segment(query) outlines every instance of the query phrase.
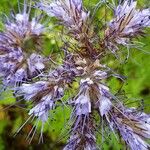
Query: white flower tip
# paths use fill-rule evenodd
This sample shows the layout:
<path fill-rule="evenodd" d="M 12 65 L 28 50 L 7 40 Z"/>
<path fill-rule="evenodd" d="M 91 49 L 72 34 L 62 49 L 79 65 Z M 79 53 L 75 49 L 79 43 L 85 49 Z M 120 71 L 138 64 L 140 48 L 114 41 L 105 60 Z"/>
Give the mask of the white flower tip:
<path fill-rule="evenodd" d="M 110 100 L 106 97 L 102 96 L 100 99 L 100 104 L 99 108 L 101 116 L 102 116 L 108 113 L 112 106 L 112 104 Z"/>
<path fill-rule="evenodd" d="M 94 83 L 90 78 L 85 78 L 87 79 L 81 79 L 81 84 L 85 83 L 85 82 L 90 85 Z"/>
<path fill-rule="evenodd" d="M 16 14 L 16 17 L 15 17 L 17 21 L 23 22 L 24 20 L 28 20 L 28 16 L 29 18 L 28 14 L 24 14 L 26 13 L 22 14 Z"/>
<path fill-rule="evenodd" d="M 42 63 L 39 62 L 35 64 L 36 69 L 41 70 L 43 70 L 45 67 L 46 66 Z"/>

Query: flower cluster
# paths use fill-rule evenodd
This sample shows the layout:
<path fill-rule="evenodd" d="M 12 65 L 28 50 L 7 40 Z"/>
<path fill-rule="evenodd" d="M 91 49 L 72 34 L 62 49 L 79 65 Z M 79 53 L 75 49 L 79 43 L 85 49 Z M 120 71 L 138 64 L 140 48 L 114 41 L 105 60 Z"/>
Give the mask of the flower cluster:
<path fill-rule="evenodd" d="M 134 38 L 144 34 L 143 29 L 146 27 L 150 27 L 150 10 L 149 8 L 141 10 L 136 9 L 137 2 L 135 1 L 129 1 L 125 0 L 123 4 L 119 4 L 115 10 L 115 17 L 108 23 L 108 27 L 105 33 L 105 39 L 106 37 L 105 43 L 106 47 L 112 51 L 113 52 L 119 49 L 117 45 L 119 44 L 127 46 L 131 44 L 131 38 Z"/>
<path fill-rule="evenodd" d="M 62 88 L 57 86 L 58 85 L 53 85 L 53 82 L 51 81 L 40 81 L 33 84 L 22 84 L 22 85 L 19 89 L 18 93 L 20 93 L 21 92 L 25 99 L 29 101 L 31 101 L 32 100 L 35 105 L 29 112 L 29 116 L 30 115 L 34 114 L 32 115 L 39 117 L 39 119 L 43 122 L 47 121 L 48 117 L 48 111 L 52 109 L 55 105 L 55 102 L 60 99 L 63 95 L 63 90 Z M 40 92 L 41 91 L 43 92 Z"/>
<path fill-rule="evenodd" d="M 82 0 L 56 0 L 51 2 L 48 0 L 41 0 L 34 3 L 34 7 L 39 9 L 47 13 L 49 17 L 54 17 L 59 21 L 58 25 L 64 26 L 66 31 L 64 36 L 70 39 L 69 43 L 63 41 L 64 45 L 60 48 L 61 58 L 57 57 L 55 61 L 52 60 L 53 56 L 53 51 L 49 59 L 42 54 L 42 42 L 45 30 L 45 28 L 40 21 L 40 17 L 32 17 L 30 13 L 30 5 L 29 8 L 25 2 L 24 11 L 17 14 L 12 18 L 8 20 L 4 26 L 4 30 L 0 34 L 0 74 L 3 84 L 8 87 L 11 87 L 17 98 L 23 98 L 27 103 L 31 104 L 31 108 L 28 113 L 30 115 L 29 119 L 33 118 L 32 120 L 36 118 L 37 122 L 35 126 L 37 126 L 38 122 L 42 122 L 42 127 L 41 132 L 43 131 L 43 127 L 46 122 L 48 122 L 51 110 L 57 109 L 58 104 L 61 103 L 68 106 L 72 109 L 70 120 L 70 134 L 64 150 L 95 150 L 99 148 L 97 144 L 97 131 L 101 132 L 105 127 L 110 129 L 114 134 L 118 133 L 123 139 L 128 147 L 132 150 L 147 150 L 150 148 L 149 144 L 145 142 L 146 139 L 150 139 L 150 115 L 146 114 L 143 112 L 138 112 L 136 108 L 127 108 L 121 100 L 111 92 L 111 87 L 108 87 L 107 80 L 113 77 L 119 78 L 122 82 L 123 77 L 116 73 L 110 68 L 105 65 L 107 63 L 102 59 L 107 55 L 112 55 L 106 51 L 110 51 L 116 55 L 116 51 L 121 51 L 119 45 L 128 46 L 132 43 L 132 39 L 144 34 L 144 30 L 146 27 L 150 27 L 150 10 L 146 9 L 140 10 L 136 9 L 136 2 L 131 0 L 126 0 L 115 8 L 114 18 L 110 21 L 104 31 L 103 37 L 99 36 L 99 30 L 96 34 L 90 13 L 84 9 Z M 68 97 L 69 101 L 64 101 L 65 93 L 75 88 L 72 86 L 75 81 L 78 86 L 78 90 L 72 93 L 72 97 Z M 29 133 L 29 137 L 33 129 L 33 127 Z M 101 137 L 105 136 L 103 132 Z M 47 63 L 48 61 L 52 64 Z M 42 133 L 41 136 L 43 140 Z"/>
<path fill-rule="evenodd" d="M 41 9 L 45 11 L 48 15 L 53 16 L 62 21 L 64 25 L 68 27 L 71 30 L 75 30 L 73 31 L 79 30 L 84 25 L 88 18 L 89 14 L 89 13 L 83 10 L 82 1 L 78 0 L 68 0 L 62 1 L 64 0 L 59 0 L 51 2 L 45 0 L 41 0 L 40 3 L 37 3 L 37 6 Z"/>
<path fill-rule="evenodd" d="M 24 9 L 22 13 L 21 12 L 15 15 L 12 19 L 8 19 L 6 23 L 4 25 L 4 31 L 0 33 L 0 67 L 1 75 L 4 79 L 3 80 L 5 86 L 14 86 L 19 83 L 29 80 L 30 80 L 41 72 L 45 67 L 46 58 L 42 57 L 39 52 L 39 48 L 41 44 L 41 39 L 43 35 L 44 31 L 44 27 L 43 25 L 39 23 L 39 18 L 32 18 L 32 20 L 30 20 L 30 9 L 28 13 L 27 10 L 28 7 L 27 4 L 25 4 Z"/>
<path fill-rule="evenodd" d="M 150 148 L 150 145 L 146 143 L 145 143 L 144 139 L 146 139 L 150 138 L 150 115 L 144 114 L 146 113 L 137 112 L 136 109 L 126 108 L 122 106 L 116 106 L 110 111 L 106 115 L 106 119 L 108 122 L 112 130 L 118 130 L 120 134 L 126 143 L 128 145 L 129 145 L 132 150 L 146 150 Z"/>

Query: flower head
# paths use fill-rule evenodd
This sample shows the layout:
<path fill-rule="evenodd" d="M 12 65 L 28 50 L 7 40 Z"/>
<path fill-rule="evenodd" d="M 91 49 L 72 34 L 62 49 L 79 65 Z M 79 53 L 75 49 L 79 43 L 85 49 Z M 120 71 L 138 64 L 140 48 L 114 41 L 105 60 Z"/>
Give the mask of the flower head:
<path fill-rule="evenodd" d="M 50 2 L 47 0 L 41 0 L 41 2 L 36 5 L 41 9 L 45 11 L 48 15 L 53 16 L 54 16 L 63 22 L 67 27 L 72 28 L 79 28 L 86 20 L 88 16 L 88 12 L 87 14 L 84 10 L 83 11 L 82 0 L 59 0 L 51 2 Z"/>
<path fill-rule="evenodd" d="M 131 43 L 130 40 L 132 38 L 138 37 L 138 36 L 143 34 L 144 33 L 143 31 L 145 27 L 150 27 L 150 9 L 144 9 L 142 10 L 136 9 L 137 2 L 135 1 L 133 1 L 125 0 L 123 4 L 119 4 L 115 10 L 115 17 L 109 22 L 108 27 L 106 31 L 105 36 L 106 40 L 105 41 L 106 47 L 112 51 L 112 52 L 117 50 L 118 48 L 118 44 L 124 45 L 128 45 Z"/>
<path fill-rule="evenodd" d="M 133 150 L 146 150 L 150 148 L 150 145 L 145 142 L 144 139 L 149 139 L 150 137 L 150 116 L 144 113 L 138 112 L 137 113 L 135 109 L 132 109 L 126 108 L 122 106 L 120 107 L 121 106 L 114 108 L 106 115 L 107 121 L 108 121 L 111 128 L 112 129 L 116 129 L 120 134 L 128 146 Z"/>
<path fill-rule="evenodd" d="M 30 20 L 31 14 L 30 16 L 30 12 L 26 12 L 26 8 L 23 12 L 15 15 L 14 18 L 10 18 L 4 25 L 4 30 L 0 35 L 0 46 L 2 47 L 6 47 L 10 49 L 16 47 L 17 47 L 21 48 L 23 52 L 31 52 L 31 51 L 39 49 L 41 39 L 43 35 L 44 31 L 44 26 L 38 22 L 41 20 L 37 17 L 33 18 Z M 26 5 L 25 7 L 27 7 Z"/>
<path fill-rule="evenodd" d="M 6 53 L 5 55 L 1 55 L 0 58 L 1 62 L 0 63 L 1 76 L 3 77 L 3 81 L 4 85 L 8 86 L 15 86 L 19 83 L 21 83 L 30 80 L 39 74 L 44 68 L 45 70 L 45 65 L 46 59 L 39 55 L 34 53 L 29 56 L 29 58 L 25 58 L 21 50 L 20 49 L 16 49 L 16 51 Z"/>
<path fill-rule="evenodd" d="M 30 20 L 31 16 L 30 11 L 27 12 L 28 5 L 25 2 L 23 12 L 21 12 L 13 16 L 13 18 L 7 19 L 7 21 L 4 25 L 4 29 L 0 34 L 0 66 L 1 76 L 5 78 L 3 78 L 3 82 L 6 86 L 10 85 L 11 86 L 15 86 L 19 83 L 27 81 L 38 75 L 44 68 L 45 70 L 45 65 L 46 59 L 41 56 L 38 51 L 42 49 L 41 48 L 39 49 L 41 43 L 41 39 L 43 35 L 44 31 L 44 27 L 41 23 L 40 25 L 39 19 L 38 17 L 34 17 Z"/>
<path fill-rule="evenodd" d="M 82 0 L 58 0 L 50 2 L 47 0 L 41 0 L 39 1 L 41 2 L 37 3 L 37 7 L 44 11 L 50 16 L 56 17 L 57 19 L 61 21 L 61 23 L 69 29 L 69 34 L 73 36 L 75 39 L 80 40 L 78 39 L 82 40 L 84 37 L 85 39 L 86 34 L 90 34 L 88 22 L 89 14 L 88 12 L 84 11 L 82 4 Z"/>
<path fill-rule="evenodd" d="M 69 149 L 76 150 L 95 150 L 97 149 L 96 142 L 96 138 L 94 132 L 93 122 L 91 118 L 90 117 L 90 116 L 81 115 L 77 117 L 72 126 L 70 140 L 69 138 L 68 143 L 64 148 L 64 150 L 71 150 Z"/>
<path fill-rule="evenodd" d="M 64 94 L 62 87 L 59 87 L 52 82 L 48 81 L 40 81 L 33 84 L 23 84 L 23 85 L 16 89 L 18 94 L 21 95 L 19 94 L 23 95 L 26 100 L 31 101 L 33 102 L 35 106 L 29 111 L 29 115 L 33 115 L 37 117 L 44 123 L 44 122 L 48 120 L 49 112 L 49 110 L 52 110 L 54 108 L 56 101 L 60 99 Z"/>
<path fill-rule="evenodd" d="M 14 95 L 19 102 L 23 100 L 30 105 L 28 113 L 29 117 L 25 123 L 18 129 L 17 134 L 29 120 L 33 121 L 35 119 L 34 125 L 28 134 L 27 139 L 31 137 L 30 143 L 34 136 L 40 121 L 41 125 L 41 132 L 39 141 L 43 140 L 42 134 L 44 126 L 49 120 L 52 110 L 56 110 L 60 103 L 72 109 L 69 122 L 70 128 L 69 132 L 70 136 L 64 150 L 94 150 L 98 149 L 96 142 L 100 142 L 97 136 L 98 131 L 102 133 L 102 141 L 106 131 L 110 131 L 109 126 L 114 133 L 118 132 L 129 147 L 133 150 L 148 150 L 150 145 L 144 141 L 150 138 L 150 115 L 143 113 L 131 108 L 126 108 L 119 98 L 110 93 L 111 87 L 106 86 L 109 77 L 118 77 L 120 81 L 124 81 L 123 77 L 117 74 L 111 69 L 104 64 L 116 66 L 114 57 L 109 57 L 109 53 L 105 53 L 109 48 L 114 54 L 120 45 L 129 46 L 133 38 L 143 34 L 145 27 L 150 27 L 150 10 L 146 9 L 140 10 L 136 9 L 136 2 L 132 0 L 126 0 L 115 8 L 115 17 L 110 21 L 106 30 L 102 31 L 97 31 L 94 24 L 96 11 L 103 2 L 98 3 L 91 16 L 83 7 L 82 0 L 39 0 L 35 5 L 47 13 L 50 16 L 57 18 L 65 28 L 62 33 L 64 34 L 62 42 L 58 41 L 58 47 L 61 46 L 62 51 L 60 51 L 61 59 L 57 54 L 50 50 L 51 57 L 48 59 L 42 55 L 41 50 L 45 52 L 41 47 L 45 27 L 41 24 L 40 17 L 31 16 L 31 6 L 27 6 L 26 0 L 24 0 L 24 9 L 17 14 L 12 16 L 4 25 L 4 30 L 0 34 L 0 75 L 2 82 L 14 92 Z M 65 93 L 72 92 L 72 99 Z M 75 88 L 78 88 L 77 92 L 73 92 L 75 83 Z M 47 61 L 52 61 L 51 65 L 47 65 Z M 101 35 L 104 35 L 104 39 L 101 39 Z M 69 101 L 63 101 L 67 97 Z M 106 63 L 106 59 L 111 59 Z M 51 34 L 47 33 L 48 37 Z M 102 127 L 100 131 L 99 127 Z"/>
<path fill-rule="evenodd" d="M 72 104 L 74 106 L 74 110 L 71 115 L 72 121 L 73 123 L 71 127 L 71 135 L 68 141 L 68 143 L 65 147 L 64 150 L 66 150 L 73 149 L 71 150 L 85 149 L 89 150 L 94 149 L 92 150 L 96 149 L 96 142 L 95 133 L 95 129 L 93 125 L 94 124 L 93 121 L 94 121 L 92 117 L 92 101 L 90 95 L 90 89 L 92 84 L 93 86 L 94 82 L 89 78 L 85 78 L 87 79 L 82 79 L 80 82 L 80 90 L 78 94 L 74 97 L 72 102 L 69 104 Z"/>

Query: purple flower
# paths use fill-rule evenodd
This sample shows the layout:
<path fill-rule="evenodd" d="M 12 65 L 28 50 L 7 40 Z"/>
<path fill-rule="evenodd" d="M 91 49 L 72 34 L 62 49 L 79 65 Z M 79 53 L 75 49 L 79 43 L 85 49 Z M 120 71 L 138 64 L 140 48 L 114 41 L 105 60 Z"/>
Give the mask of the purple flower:
<path fill-rule="evenodd" d="M 38 4 L 37 2 L 37 7 L 38 7 L 42 10 L 46 12 L 48 15 L 53 16 L 54 16 L 63 22 L 64 24 L 65 25 L 71 29 L 76 29 L 78 30 L 87 19 L 89 15 L 89 13 L 85 12 L 82 7 L 82 0 L 58 0 L 51 2 L 50 2 L 47 0 L 41 0 Z"/>
<path fill-rule="evenodd" d="M 86 115 L 87 115 L 91 113 L 91 102 L 89 92 L 89 85 L 94 83 L 93 82 L 93 81 L 88 78 L 84 80 L 81 80 L 81 84 L 79 93 L 78 94 L 74 99 L 72 103 L 74 104 L 75 108 L 75 115 L 78 116 L 83 115 L 81 114 Z"/>
<path fill-rule="evenodd" d="M 146 150 L 150 148 L 150 145 L 145 142 L 144 139 L 149 139 L 150 137 L 150 115 L 144 114 L 146 113 L 136 112 L 136 109 L 132 109 L 126 108 L 122 106 L 118 106 L 112 108 L 107 115 L 106 113 L 106 118 L 111 128 L 111 129 L 116 130 L 118 131 L 128 146 L 133 150 Z"/>
<path fill-rule="evenodd" d="M 4 24 L 5 29 L 4 30 L 0 35 L 0 46 L 9 49 L 17 47 L 21 48 L 23 52 L 28 52 L 34 49 L 32 48 L 35 47 L 37 48 L 40 44 L 40 41 L 45 29 L 43 25 L 39 23 L 39 18 L 32 18 L 32 20 L 28 19 L 32 16 L 30 16 L 30 12 L 24 12 L 15 15 L 14 18 L 7 20 L 6 24 Z M 27 44 L 28 44 L 29 41 L 34 42 L 32 43 L 36 45 L 31 45 L 34 47 L 29 47 L 30 49 L 26 49 L 28 48 Z"/>
<path fill-rule="evenodd" d="M 108 97 L 106 93 L 109 93 L 109 88 L 101 84 L 97 85 L 99 86 L 99 93 L 98 98 L 99 110 L 102 117 L 108 113 L 111 109 L 112 107 L 112 103 L 110 99 L 110 97 Z"/>
<path fill-rule="evenodd" d="M 145 27 L 150 27 L 150 11 L 149 9 L 145 9 L 141 10 L 136 9 L 136 5 L 137 3 L 138 2 L 134 1 L 125 0 L 123 4 L 119 4 L 115 10 L 115 15 L 114 19 L 111 20 L 108 25 L 108 29 L 106 31 L 105 39 L 106 37 L 105 43 L 107 48 L 111 50 L 113 52 L 114 52 L 119 49 L 118 48 L 117 44 L 125 45 L 126 46 L 130 45 L 131 42 L 130 41 L 131 38 L 134 38 L 144 33 L 143 31 Z"/>
<path fill-rule="evenodd" d="M 73 101 L 69 104 L 72 104 L 74 107 L 71 117 L 73 123 L 71 129 L 71 135 L 68 141 L 68 143 L 65 147 L 64 150 L 70 150 L 68 149 L 76 150 L 80 149 L 89 150 L 96 150 L 96 140 L 95 136 L 92 116 L 91 111 L 92 113 L 92 106 L 90 95 L 90 86 L 95 83 L 89 78 L 85 78 L 87 79 L 82 79 L 80 83 L 80 90 L 76 97 L 74 97 Z"/>
<path fill-rule="evenodd" d="M 40 73 L 45 69 L 45 65 L 46 59 L 38 53 L 39 53 L 39 48 L 41 43 L 41 39 L 43 35 L 44 31 L 44 26 L 38 21 L 40 21 L 38 17 L 34 17 L 30 19 L 31 16 L 30 11 L 27 12 L 28 9 L 29 11 L 31 6 L 29 8 L 25 3 L 24 8 L 24 9 L 22 13 L 21 12 L 15 15 L 11 18 L 7 18 L 7 22 L 4 25 L 4 31 L 0 33 L 0 70 L 1 74 L 0 74 L 3 78 L 3 82 L 5 86 L 17 86 L 18 83 L 21 83 L 30 80 L 36 76 Z M 37 51 L 35 52 L 32 51 Z"/>
<path fill-rule="evenodd" d="M 23 98 L 29 101 L 33 101 L 33 102 L 35 106 L 29 111 L 29 115 L 33 115 L 37 117 L 43 122 L 47 121 L 48 119 L 49 114 L 49 110 L 52 110 L 54 108 L 55 104 L 55 102 L 61 98 L 64 94 L 63 88 L 53 84 L 53 82 L 49 81 L 41 81 L 31 84 L 24 84 L 16 89 L 18 95 L 21 95 L 25 97 Z"/>
<path fill-rule="evenodd" d="M 64 150 L 94 150 L 98 149 L 99 138 L 97 133 L 102 132 L 102 143 L 105 135 L 105 131 L 112 130 L 114 134 L 118 133 L 123 139 L 130 149 L 135 150 L 148 150 L 150 147 L 146 140 L 150 139 L 150 115 L 140 112 L 133 108 L 126 108 L 120 100 L 119 96 L 115 96 L 110 92 L 112 88 L 107 86 L 107 82 L 109 78 L 114 77 L 124 82 L 124 77 L 116 73 L 104 64 L 115 65 L 115 70 L 119 70 L 115 62 L 114 57 L 109 57 L 108 49 L 114 53 L 118 50 L 120 45 L 130 47 L 133 38 L 143 35 L 145 27 L 150 27 L 150 10 L 146 9 L 140 10 L 136 9 L 136 2 L 132 0 L 126 0 L 115 8 L 115 16 L 109 23 L 107 29 L 103 31 L 96 31 L 95 16 L 96 11 L 103 2 L 99 2 L 90 18 L 88 10 L 87 13 L 83 7 L 82 0 L 39 0 L 34 7 L 38 7 L 52 17 L 55 17 L 66 28 L 58 28 L 63 30 L 57 47 L 61 46 L 60 55 L 57 55 L 54 45 L 54 53 L 50 49 L 49 59 L 42 54 L 42 50 L 43 40 L 45 28 L 41 23 L 41 16 L 36 17 L 31 15 L 31 6 L 28 6 L 25 0 L 23 11 L 19 10 L 19 13 L 12 15 L 12 18 L 8 18 L 4 26 L 4 30 L 0 34 L 0 75 L 2 82 L 6 87 L 10 87 L 18 103 L 23 100 L 30 105 L 28 113 L 29 117 L 23 125 L 18 129 L 17 134 L 27 122 L 36 119 L 33 126 L 28 135 L 27 139 L 31 138 L 30 143 L 34 136 L 40 121 L 41 125 L 41 132 L 39 141 L 43 141 L 43 136 L 42 134 L 44 127 L 48 120 L 52 111 L 62 104 L 72 109 L 69 122 L 70 127 L 68 140 Z M 71 98 L 66 93 L 71 92 Z M 50 33 L 45 33 L 47 38 Z M 64 101 L 65 97 L 70 100 Z M 104 62 L 108 59 L 111 59 L 107 62 Z M 77 88 L 79 89 L 72 93 Z M 104 38 L 100 38 L 104 35 Z"/>
<path fill-rule="evenodd" d="M 15 86 L 18 84 L 16 83 L 21 83 L 31 79 L 39 74 L 45 67 L 45 63 L 46 59 L 45 59 L 41 56 L 34 53 L 28 58 L 24 58 L 23 53 L 18 49 L 17 48 L 15 52 L 15 50 L 4 55 L 1 55 L 0 58 L 1 62 L 0 63 L 1 76 L 3 77 L 3 83 L 7 86 Z"/>
<path fill-rule="evenodd" d="M 97 148 L 96 143 L 96 139 L 94 131 L 93 122 L 91 118 L 90 119 L 90 115 L 81 115 L 77 116 L 72 126 L 70 140 L 69 138 L 68 143 L 64 148 L 64 150 L 82 150 L 80 149 L 85 150 L 96 150 Z"/>

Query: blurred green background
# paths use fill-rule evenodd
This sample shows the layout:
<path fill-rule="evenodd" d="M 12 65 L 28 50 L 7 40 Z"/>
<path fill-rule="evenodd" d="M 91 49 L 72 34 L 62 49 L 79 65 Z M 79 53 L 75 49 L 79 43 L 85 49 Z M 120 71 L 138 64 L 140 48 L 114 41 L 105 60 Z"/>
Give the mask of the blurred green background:
<path fill-rule="evenodd" d="M 6 91 L 1 94 L 0 107 L 0 150 L 47 150 L 61 150 L 67 140 L 61 135 L 66 133 L 65 127 L 67 129 L 66 122 L 70 112 L 70 108 L 58 107 L 56 111 L 52 111 L 53 117 L 49 121 L 49 125 L 45 125 L 43 134 L 44 138 L 44 144 L 38 144 L 40 133 L 40 127 L 33 138 L 32 142 L 30 145 L 26 139 L 26 138 L 33 126 L 30 122 L 26 124 L 22 130 L 15 136 L 14 135 L 18 128 L 27 120 L 28 116 L 28 109 L 22 108 L 25 106 L 20 104 L 14 105 L 10 107 L 15 101 L 10 91 Z M 128 62 L 121 63 L 117 63 L 113 60 L 106 59 L 108 66 L 113 66 L 114 70 L 117 70 L 128 78 L 123 85 L 119 80 L 111 78 L 108 83 L 114 94 L 122 87 L 122 89 L 119 96 L 124 100 L 128 106 L 134 107 L 136 106 L 141 107 L 141 109 L 150 114 L 150 53 L 150 30 L 146 30 L 148 31 L 146 36 L 138 39 L 143 43 L 142 50 L 132 49 L 129 56 Z M 4 15 L 9 16 L 11 11 L 17 12 L 17 0 L 10 0 L 12 1 L 4 0 L 0 0 L 1 27 L 4 20 Z M 45 49 L 49 52 L 53 49 L 56 53 L 60 53 L 59 52 L 55 39 L 57 38 L 57 30 L 52 32 L 48 35 L 47 42 Z M 108 138 L 104 144 L 104 150 L 116 150 L 125 149 L 124 146 L 111 135 L 111 139 Z M 98 0 L 84 0 L 84 3 L 87 9 L 93 10 L 98 2 Z M 96 12 L 95 20 L 94 20 L 99 28 L 99 21 L 105 14 L 104 7 L 102 7 L 101 10 Z M 150 6 L 150 0 L 138 0 L 138 7 L 146 7 Z M 107 18 L 109 19 L 112 14 L 107 12 Z M 68 93 L 64 99 L 68 97 L 72 94 Z M 53 26 L 53 22 L 49 22 L 50 26 Z M 74 84 L 74 90 L 77 88 Z M 121 69 L 116 69 L 119 67 Z"/>

